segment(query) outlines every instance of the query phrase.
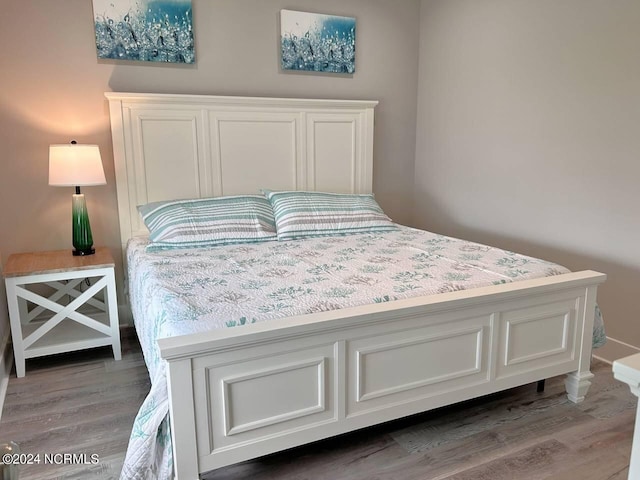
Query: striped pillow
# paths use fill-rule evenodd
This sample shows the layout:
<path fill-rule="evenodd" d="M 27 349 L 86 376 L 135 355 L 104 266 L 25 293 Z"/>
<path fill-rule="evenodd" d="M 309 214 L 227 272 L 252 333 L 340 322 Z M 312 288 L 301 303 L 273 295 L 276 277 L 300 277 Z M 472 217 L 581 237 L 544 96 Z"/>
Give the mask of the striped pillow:
<path fill-rule="evenodd" d="M 278 240 L 288 240 L 300 238 L 388 231 L 397 230 L 397 226 L 384 213 L 374 199 L 373 194 L 344 194 L 298 191 L 284 191 L 278 192 L 262 190 L 271 203 L 275 218 Z"/>
<path fill-rule="evenodd" d="M 277 239 L 274 219 L 271 204 L 261 195 L 245 195 L 210 198 L 156 202 L 137 207 L 149 231 L 151 243 L 147 249 L 152 250 L 175 248 L 203 247 L 230 244 L 269 241 Z"/>

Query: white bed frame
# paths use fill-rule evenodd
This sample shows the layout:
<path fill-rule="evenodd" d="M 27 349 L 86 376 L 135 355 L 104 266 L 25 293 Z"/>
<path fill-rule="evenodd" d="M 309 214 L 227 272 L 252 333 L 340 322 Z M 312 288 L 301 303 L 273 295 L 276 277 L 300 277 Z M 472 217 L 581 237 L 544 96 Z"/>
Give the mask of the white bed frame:
<path fill-rule="evenodd" d="M 606 276 L 589 270 L 552 277 L 288 318 L 246 326 L 159 340 L 161 355 L 167 362 L 175 472 L 179 480 L 196 479 L 202 472 L 393 419 L 565 373 L 569 400 L 581 402 L 589 388 L 592 333 L 597 287 Z M 372 190 L 373 138 L 373 111 L 377 102 L 175 95 L 106 93 L 110 108 L 122 243 L 146 231 L 136 211 L 136 205 L 164 199 L 257 193 L 260 188 L 365 192 Z"/>

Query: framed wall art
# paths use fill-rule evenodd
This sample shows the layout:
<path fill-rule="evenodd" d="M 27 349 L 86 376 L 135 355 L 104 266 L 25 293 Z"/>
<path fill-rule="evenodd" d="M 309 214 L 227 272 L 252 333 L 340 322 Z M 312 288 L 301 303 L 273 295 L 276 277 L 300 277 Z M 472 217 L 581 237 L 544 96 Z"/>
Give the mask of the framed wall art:
<path fill-rule="evenodd" d="M 281 34 L 281 66 L 283 70 L 292 70 L 351 74 L 355 72 L 356 23 L 356 18 L 286 10 L 281 10 L 280 20 Z"/>
<path fill-rule="evenodd" d="M 96 46 L 99 59 L 109 59 L 192 64 L 195 60 L 194 37 L 192 25 L 192 9 L 191 0 L 93 0 Z"/>

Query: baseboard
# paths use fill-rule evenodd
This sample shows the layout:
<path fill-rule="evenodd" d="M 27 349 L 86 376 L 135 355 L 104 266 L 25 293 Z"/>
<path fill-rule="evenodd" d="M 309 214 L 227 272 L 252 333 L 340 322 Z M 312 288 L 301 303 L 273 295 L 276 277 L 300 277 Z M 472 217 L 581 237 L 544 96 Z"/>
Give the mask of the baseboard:
<path fill-rule="evenodd" d="M 593 357 L 599 360 L 609 363 L 624 357 L 640 353 L 640 348 L 610 337 L 607 337 L 607 341 L 605 345 L 593 351 Z"/>
<path fill-rule="evenodd" d="M 9 340 L 10 336 L 8 327 L 5 335 L 0 344 L 0 418 L 1 418 L 9 381 L 9 379 L 13 362 L 13 357 Z"/>

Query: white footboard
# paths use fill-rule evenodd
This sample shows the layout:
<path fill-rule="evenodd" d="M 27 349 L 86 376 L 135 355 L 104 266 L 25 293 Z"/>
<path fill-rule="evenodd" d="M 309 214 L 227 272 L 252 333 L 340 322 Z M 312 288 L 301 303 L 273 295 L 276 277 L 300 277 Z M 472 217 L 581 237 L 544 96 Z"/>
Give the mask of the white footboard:
<path fill-rule="evenodd" d="M 168 361 L 172 429 L 176 475 L 181 480 L 198 478 L 198 474 L 226 465 L 397 418 L 568 372 L 566 386 L 570 400 L 581 402 L 589 386 L 592 333 L 597 285 L 607 278 L 603 274 L 587 271 L 497 286 L 307 315 L 199 334 L 160 340 L 161 356 Z"/>

